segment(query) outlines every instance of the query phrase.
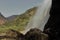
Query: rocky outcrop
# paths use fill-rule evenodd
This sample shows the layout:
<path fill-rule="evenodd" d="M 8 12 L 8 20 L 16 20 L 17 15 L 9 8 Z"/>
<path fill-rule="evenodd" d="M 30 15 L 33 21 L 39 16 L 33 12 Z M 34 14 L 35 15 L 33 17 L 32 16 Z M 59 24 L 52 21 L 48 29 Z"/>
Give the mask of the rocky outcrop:
<path fill-rule="evenodd" d="M 9 29 L 11 30 L 6 31 L 4 36 L 0 36 L 0 40 L 23 40 L 24 38 L 23 34 L 22 34 L 19 32 L 15 30 Z"/>
<path fill-rule="evenodd" d="M 9 29 L 11 30 L 6 31 L 4 36 L 0 36 L 0 40 L 48 40 L 48 35 L 43 33 L 42 31 L 36 28 L 32 29 L 29 30 L 31 31 L 29 31 L 24 35 L 21 33 L 15 30 Z"/>
<path fill-rule="evenodd" d="M 50 17 L 46 25 L 45 26 L 44 30 L 45 32 L 46 33 L 49 35 L 49 40 L 60 40 L 60 1 L 58 0 L 52 0 L 52 4 L 50 12 Z M 46 32 L 45 30 L 49 31 L 50 32 Z M 47 30 L 48 29 L 50 30 Z"/>
<path fill-rule="evenodd" d="M 25 38 L 27 40 L 48 40 L 48 35 L 43 33 L 42 31 L 36 28 L 32 29 L 26 33 Z"/>
<path fill-rule="evenodd" d="M 5 24 L 6 20 L 7 21 L 5 17 L 1 14 L 1 11 L 0 13 L 0 25 Z"/>

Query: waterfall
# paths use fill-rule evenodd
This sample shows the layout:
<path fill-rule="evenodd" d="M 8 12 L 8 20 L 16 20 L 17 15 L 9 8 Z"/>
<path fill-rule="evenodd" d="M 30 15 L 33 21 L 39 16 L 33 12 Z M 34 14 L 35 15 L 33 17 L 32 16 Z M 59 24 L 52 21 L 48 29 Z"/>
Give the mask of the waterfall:
<path fill-rule="evenodd" d="M 50 16 L 49 14 L 52 2 L 52 0 L 45 0 L 40 4 L 42 5 L 37 6 L 38 8 L 34 16 L 32 17 L 27 25 L 27 26 L 24 31 L 21 32 L 24 34 L 32 28 L 37 28 L 41 30 L 42 32 L 44 28 L 44 27 L 48 20 Z"/>

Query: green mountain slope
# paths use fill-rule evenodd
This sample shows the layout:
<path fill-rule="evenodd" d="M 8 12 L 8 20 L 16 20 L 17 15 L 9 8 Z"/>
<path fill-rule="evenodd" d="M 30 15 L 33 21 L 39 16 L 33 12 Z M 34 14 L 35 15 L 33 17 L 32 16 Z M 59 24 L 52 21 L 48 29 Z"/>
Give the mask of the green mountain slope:
<path fill-rule="evenodd" d="M 37 7 L 34 7 L 29 9 L 24 13 L 22 14 L 17 16 L 14 20 L 6 22 L 5 24 L 0 27 L 0 32 L 1 30 L 6 31 L 8 29 L 12 29 L 20 31 L 20 30 L 24 30 L 24 29 L 29 21 L 30 18 L 35 14 Z"/>

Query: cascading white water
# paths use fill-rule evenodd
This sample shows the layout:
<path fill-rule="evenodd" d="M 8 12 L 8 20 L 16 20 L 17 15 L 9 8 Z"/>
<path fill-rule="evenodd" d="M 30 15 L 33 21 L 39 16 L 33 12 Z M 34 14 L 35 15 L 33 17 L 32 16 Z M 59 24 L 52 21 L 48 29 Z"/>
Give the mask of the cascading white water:
<path fill-rule="evenodd" d="M 51 6 L 52 0 L 45 0 L 40 4 L 42 5 L 39 5 L 37 10 L 34 16 L 32 17 L 27 25 L 27 26 L 24 31 L 21 32 L 24 34 L 32 28 L 37 28 L 41 30 L 42 32 L 44 28 L 44 27 L 48 20 L 50 15 L 49 14 Z"/>

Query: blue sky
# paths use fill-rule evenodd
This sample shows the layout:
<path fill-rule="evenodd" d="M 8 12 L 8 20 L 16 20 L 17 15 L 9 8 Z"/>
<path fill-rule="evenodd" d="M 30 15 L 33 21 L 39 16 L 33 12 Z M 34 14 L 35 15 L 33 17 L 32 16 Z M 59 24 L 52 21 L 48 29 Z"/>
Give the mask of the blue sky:
<path fill-rule="evenodd" d="M 20 14 L 24 12 L 28 9 L 37 5 L 41 2 L 43 1 L 41 0 L 0 0 L 0 12 L 6 17 L 13 15 Z"/>

